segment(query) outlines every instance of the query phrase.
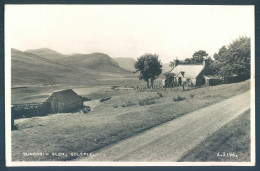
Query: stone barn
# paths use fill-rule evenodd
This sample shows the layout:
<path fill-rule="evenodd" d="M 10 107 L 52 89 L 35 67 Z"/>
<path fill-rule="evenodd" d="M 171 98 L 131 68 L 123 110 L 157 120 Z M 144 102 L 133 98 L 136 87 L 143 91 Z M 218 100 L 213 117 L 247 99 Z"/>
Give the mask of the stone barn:
<path fill-rule="evenodd" d="M 51 112 L 54 113 L 60 113 L 65 112 L 63 113 L 75 111 L 82 108 L 83 106 L 83 102 L 82 98 L 75 93 L 72 89 L 68 89 L 66 90 L 65 90 L 54 92 L 53 93 L 46 101 L 51 103 Z"/>
<path fill-rule="evenodd" d="M 205 84 L 205 80 L 203 76 L 208 68 L 209 62 L 208 60 L 204 60 L 203 65 L 179 65 L 179 61 L 177 60 L 175 60 L 174 65 L 175 63 L 174 67 L 170 73 L 172 73 L 176 76 L 174 76 L 174 81 L 181 85 L 182 85 L 183 82 L 189 82 L 193 84 L 195 86 L 199 86 Z"/>

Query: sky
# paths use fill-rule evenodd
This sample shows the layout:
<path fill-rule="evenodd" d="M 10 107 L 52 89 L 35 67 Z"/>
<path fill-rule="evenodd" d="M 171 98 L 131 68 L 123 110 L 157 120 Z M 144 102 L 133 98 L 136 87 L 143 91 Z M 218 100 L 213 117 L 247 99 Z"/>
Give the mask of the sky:
<path fill-rule="evenodd" d="M 24 51 L 24 50 L 42 48 L 49 48 L 64 54 L 81 53 L 89 53 L 98 52 L 105 53 L 112 57 L 131 57 L 135 59 L 146 53 L 154 53 L 158 54 L 160 59 L 164 64 L 177 58 L 181 60 L 192 56 L 195 51 L 204 50 L 212 57 L 223 45 L 227 45 L 241 36 L 247 36 L 252 38 L 254 35 L 254 6 L 210 6 L 158 5 L 5 5 L 5 28 L 6 36 L 11 47 Z"/>

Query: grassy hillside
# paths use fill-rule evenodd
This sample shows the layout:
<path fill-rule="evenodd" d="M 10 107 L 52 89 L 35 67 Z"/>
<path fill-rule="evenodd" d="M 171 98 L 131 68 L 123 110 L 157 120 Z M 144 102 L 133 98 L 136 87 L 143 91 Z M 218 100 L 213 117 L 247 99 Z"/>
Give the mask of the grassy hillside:
<path fill-rule="evenodd" d="M 131 71 L 135 71 L 135 69 L 134 65 L 136 61 L 137 60 L 132 59 L 134 58 L 129 58 L 120 57 L 116 58 L 113 58 L 115 62 L 116 61 L 120 67 L 127 70 L 133 72 Z"/>
<path fill-rule="evenodd" d="M 12 48 L 11 53 L 11 64 L 12 86 L 17 85 L 33 85 L 37 84 L 42 85 L 54 84 L 67 83 L 74 83 L 76 84 L 80 82 L 82 83 L 87 82 L 94 82 L 95 76 L 84 73 L 80 73 L 78 70 L 51 60 L 29 53 L 20 51 Z"/>
<path fill-rule="evenodd" d="M 206 139 L 198 146 L 193 149 L 180 159 L 180 161 L 187 161 L 185 162 L 194 161 L 200 162 L 207 161 L 219 161 L 228 162 L 226 161 L 237 162 L 250 161 L 250 144 L 251 146 L 250 139 L 250 109 L 244 113 L 240 117 L 236 118 L 231 122 L 227 124 L 212 135 Z"/>
<path fill-rule="evenodd" d="M 98 84 L 98 80 L 113 80 L 120 79 L 128 77 L 132 78 L 133 77 L 130 71 L 128 71 L 122 68 L 111 58 L 108 55 L 100 53 L 86 54 L 75 54 L 68 57 L 52 50 L 45 48 L 41 49 L 31 50 L 24 52 L 14 49 L 11 50 L 12 62 L 12 86 L 19 85 L 34 85 L 63 84 L 70 84 L 77 85 L 81 84 L 86 85 L 93 85 L 93 83 Z"/>
<path fill-rule="evenodd" d="M 107 72 L 125 74 L 129 74 L 130 72 L 120 67 L 112 58 L 105 54 L 101 53 L 92 53 L 90 54 L 77 54 L 70 56 L 66 58 L 60 59 L 59 62 L 60 62 L 67 65 L 83 69 L 87 69 L 100 72 Z"/>
<path fill-rule="evenodd" d="M 26 50 L 25 52 L 37 55 L 38 56 L 43 57 L 47 59 L 55 60 L 60 59 L 65 57 L 67 56 L 55 51 L 48 48 L 41 48 L 39 49 L 34 49 Z"/>
<path fill-rule="evenodd" d="M 27 118 L 15 120 L 15 124 L 18 129 L 12 132 L 12 159 L 15 161 L 48 161 L 52 160 L 61 161 L 71 160 L 79 157 L 70 154 L 75 153 L 88 153 L 98 149 L 135 135 L 146 130 L 188 113 L 216 103 L 249 90 L 250 88 L 250 80 L 244 82 L 194 89 L 187 91 L 168 90 L 147 91 L 141 92 L 134 90 L 124 90 L 129 93 L 115 96 L 109 101 L 97 104 L 94 110 L 87 114 L 79 113 L 69 113 L 59 114 L 42 117 Z M 28 153 L 37 152 L 51 153 L 60 152 L 64 154 L 60 156 L 24 156 L 23 153 Z M 180 96 L 184 98 L 180 101 L 175 101 L 174 99 Z M 100 91 L 106 93 L 101 87 Z"/>

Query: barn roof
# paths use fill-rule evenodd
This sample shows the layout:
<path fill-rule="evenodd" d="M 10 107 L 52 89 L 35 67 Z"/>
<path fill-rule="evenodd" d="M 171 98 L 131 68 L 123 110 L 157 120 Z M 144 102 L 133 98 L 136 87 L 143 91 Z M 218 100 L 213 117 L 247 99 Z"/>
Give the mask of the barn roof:
<path fill-rule="evenodd" d="M 54 92 L 53 93 L 46 101 L 51 101 L 51 98 L 54 97 L 60 101 L 65 103 L 67 104 L 71 104 L 78 101 L 82 100 L 80 96 L 78 96 L 72 89 L 68 89 L 66 90 L 65 90 Z"/>
<path fill-rule="evenodd" d="M 173 74 L 178 75 L 180 73 L 184 76 L 182 77 L 189 78 L 195 78 L 203 71 L 204 67 L 203 65 L 178 65 L 178 66 L 174 68 L 171 72 L 171 73 L 175 73 Z"/>

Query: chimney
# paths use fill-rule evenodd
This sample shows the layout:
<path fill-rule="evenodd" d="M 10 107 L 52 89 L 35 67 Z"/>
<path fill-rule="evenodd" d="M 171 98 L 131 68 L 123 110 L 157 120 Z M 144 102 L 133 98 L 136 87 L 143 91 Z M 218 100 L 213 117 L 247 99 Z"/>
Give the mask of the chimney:
<path fill-rule="evenodd" d="M 174 61 L 174 68 L 178 66 L 179 65 L 179 61 L 180 60 L 176 59 Z"/>
<path fill-rule="evenodd" d="M 209 64 L 209 60 L 208 59 L 204 59 L 203 62 L 204 69 L 208 70 Z"/>

